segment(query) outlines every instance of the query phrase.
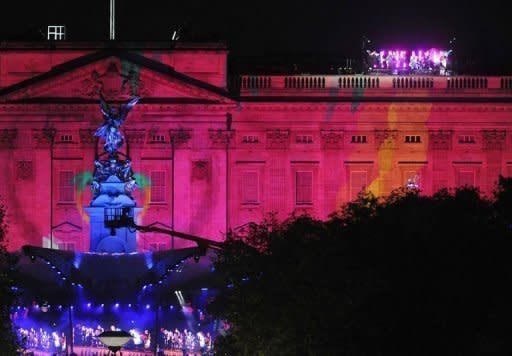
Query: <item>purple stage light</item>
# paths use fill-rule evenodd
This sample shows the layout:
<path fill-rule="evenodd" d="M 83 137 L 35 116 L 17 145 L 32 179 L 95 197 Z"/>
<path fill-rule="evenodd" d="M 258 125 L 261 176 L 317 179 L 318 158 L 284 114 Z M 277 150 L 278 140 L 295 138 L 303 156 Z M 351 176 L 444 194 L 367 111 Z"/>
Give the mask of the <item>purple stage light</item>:
<path fill-rule="evenodd" d="M 150 307 L 150 305 L 148 303 L 146 306 L 146 309 L 149 309 Z"/>
<path fill-rule="evenodd" d="M 119 307 L 119 303 L 116 303 L 115 306 L 115 308 L 118 308 Z"/>
<path fill-rule="evenodd" d="M 89 303 L 91 302 L 87 303 L 87 307 L 90 308 L 91 307 L 91 303 Z"/>

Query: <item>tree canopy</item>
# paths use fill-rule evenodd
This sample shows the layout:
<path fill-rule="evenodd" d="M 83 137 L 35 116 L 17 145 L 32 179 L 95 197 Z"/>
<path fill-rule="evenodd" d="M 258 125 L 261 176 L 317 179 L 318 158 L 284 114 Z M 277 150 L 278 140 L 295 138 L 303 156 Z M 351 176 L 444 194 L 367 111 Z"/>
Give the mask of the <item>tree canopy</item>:
<path fill-rule="evenodd" d="M 9 255 L 6 250 L 6 236 L 7 232 L 6 215 L 6 211 L 3 205 L 0 202 L 0 350 L 2 355 L 15 355 L 17 350 L 17 341 L 14 333 L 10 315 L 10 308 L 13 304 L 15 297 L 13 290 L 13 283 L 11 269 L 13 256 Z"/>
<path fill-rule="evenodd" d="M 443 190 L 432 196 L 422 196 L 418 191 L 401 189 L 382 199 L 364 193 L 322 222 L 307 216 L 295 216 L 282 223 L 269 219 L 258 225 L 254 225 L 247 236 L 231 236 L 216 260 L 216 268 L 225 279 L 226 285 L 208 308 L 213 315 L 226 321 L 229 327 L 225 335 L 217 339 L 218 355 L 497 355 L 510 355 L 512 350 L 511 333 L 512 308 L 511 303 L 512 260 L 509 256 L 512 246 L 512 181 L 502 178 L 492 199 L 483 198 L 476 189 Z"/>

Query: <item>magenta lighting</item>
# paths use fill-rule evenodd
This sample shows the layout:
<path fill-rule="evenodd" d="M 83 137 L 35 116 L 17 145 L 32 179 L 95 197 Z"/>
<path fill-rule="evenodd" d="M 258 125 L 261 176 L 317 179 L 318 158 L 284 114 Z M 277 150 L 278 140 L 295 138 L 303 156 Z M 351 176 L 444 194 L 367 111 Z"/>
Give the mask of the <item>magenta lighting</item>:
<path fill-rule="evenodd" d="M 368 57 L 368 63 L 371 71 L 390 72 L 394 74 L 409 72 L 423 74 L 436 74 L 445 75 L 450 55 L 453 50 L 444 50 L 433 48 L 428 49 L 417 49 L 413 50 L 395 49 L 389 49 L 378 51 L 367 51 Z"/>

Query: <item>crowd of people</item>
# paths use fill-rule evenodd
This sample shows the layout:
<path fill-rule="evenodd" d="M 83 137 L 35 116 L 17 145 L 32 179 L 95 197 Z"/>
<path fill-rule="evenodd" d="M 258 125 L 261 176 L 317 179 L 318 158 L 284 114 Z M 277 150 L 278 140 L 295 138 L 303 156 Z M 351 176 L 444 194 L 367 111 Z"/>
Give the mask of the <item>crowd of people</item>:
<path fill-rule="evenodd" d="M 164 350 L 180 350 L 185 353 L 192 352 L 199 352 L 205 356 L 213 352 L 213 338 L 208 331 L 205 335 L 202 331 L 194 332 L 186 329 L 182 330 L 175 328 L 174 330 L 162 328 L 160 331 L 159 349 Z M 61 330 L 50 330 L 43 328 L 25 328 L 19 327 L 17 331 L 21 343 L 26 349 L 52 352 L 57 353 L 66 351 L 66 333 Z M 106 330 L 104 327 L 98 324 L 94 325 L 83 323 L 74 324 L 73 335 L 74 346 L 79 346 L 95 348 L 104 346 L 97 336 Z M 143 351 L 152 349 L 152 336 L 148 328 L 143 331 L 136 328 L 132 328 L 128 332 L 132 335 L 132 339 L 123 348 L 128 349 Z M 113 325 L 108 330 L 121 330 Z"/>
<path fill-rule="evenodd" d="M 17 332 L 21 343 L 25 348 L 30 349 L 46 351 L 57 352 L 66 351 L 66 336 L 64 332 L 51 331 L 41 328 L 37 329 L 33 328 L 27 329 L 23 328 L 19 328 Z"/>
<path fill-rule="evenodd" d="M 163 343 L 164 349 L 195 351 L 199 351 L 203 354 L 210 354 L 213 350 L 213 339 L 209 331 L 205 334 L 201 331 L 194 333 L 185 329 L 181 331 L 177 329 L 171 330 L 161 329 L 161 334 L 163 338 Z"/>

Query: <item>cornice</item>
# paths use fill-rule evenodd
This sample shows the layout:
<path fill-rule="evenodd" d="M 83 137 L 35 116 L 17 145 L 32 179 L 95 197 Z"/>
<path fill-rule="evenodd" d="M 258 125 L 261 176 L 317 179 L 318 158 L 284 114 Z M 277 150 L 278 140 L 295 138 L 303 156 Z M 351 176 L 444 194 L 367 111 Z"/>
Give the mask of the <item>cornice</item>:
<path fill-rule="evenodd" d="M 36 103 L 0 103 L 0 114 L 5 113 L 38 113 L 36 114 L 56 112 L 60 113 L 67 112 L 99 112 L 99 101 L 92 103 Z M 149 104 L 143 103 L 132 109 L 132 112 L 142 112 L 140 113 L 155 112 L 162 114 L 168 112 L 189 112 L 193 111 L 206 112 L 225 112 L 237 107 L 233 104 L 218 103 L 194 104 L 196 103 L 170 104 L 149 103 Z"/>
<path fill-rule="evenodd" d="M 512 104 L 494 103 L 466 103 L 442 104 L 434 102 L 417 104 L 409 103 L 401 103 L 371 104 L 354 101 L 353 103 L 345 103 L 341 104 L 335 103 L 321 103 L 301 104 L 279 103 L 241 103 L 242 110 L 253 111 L 292 111 L 296 112 L 321 111 L 362 112 L 387 112 L 391 111 L 396 112 L 512 112 Z"/>

